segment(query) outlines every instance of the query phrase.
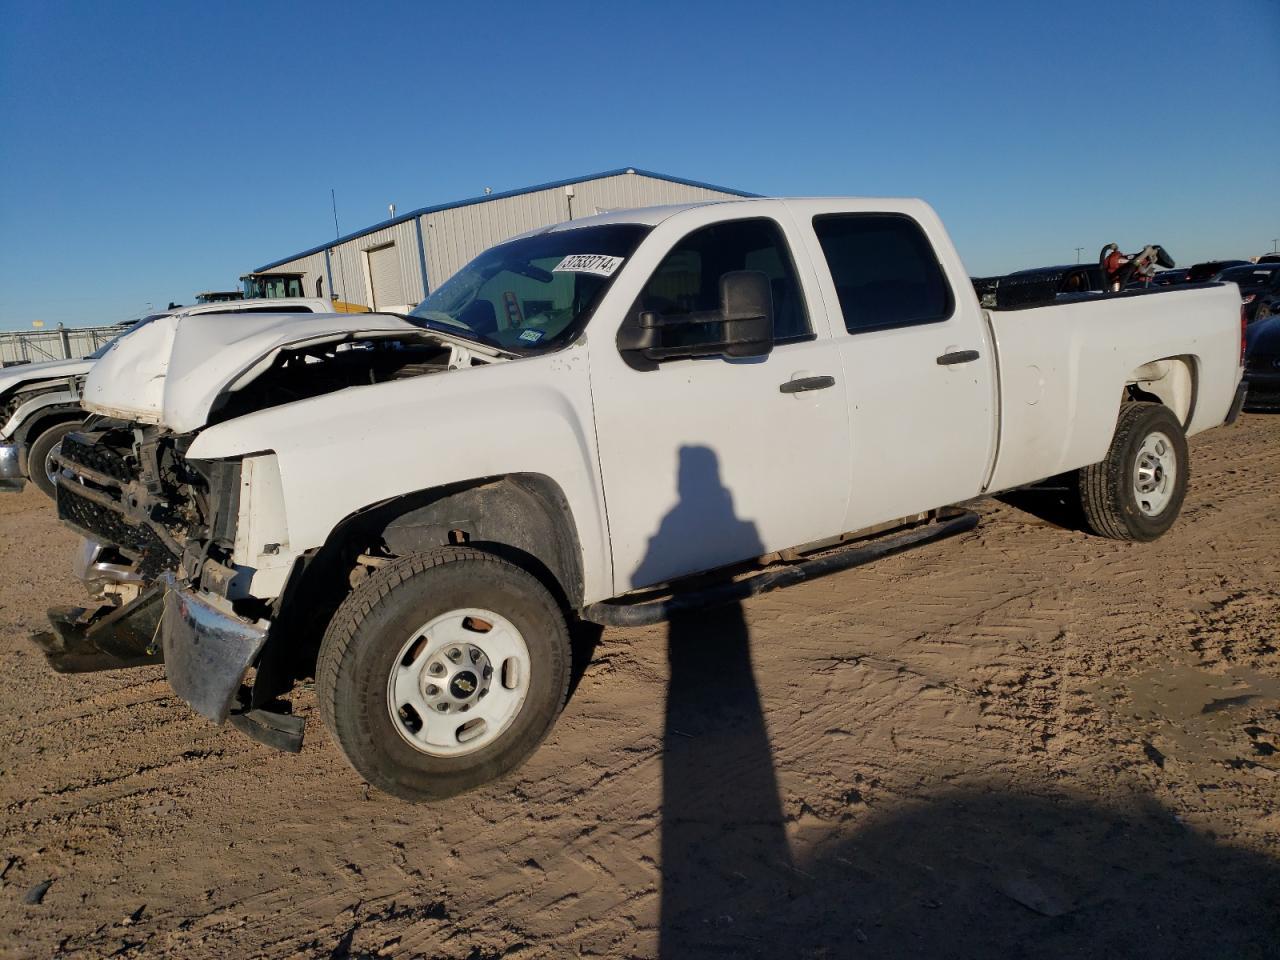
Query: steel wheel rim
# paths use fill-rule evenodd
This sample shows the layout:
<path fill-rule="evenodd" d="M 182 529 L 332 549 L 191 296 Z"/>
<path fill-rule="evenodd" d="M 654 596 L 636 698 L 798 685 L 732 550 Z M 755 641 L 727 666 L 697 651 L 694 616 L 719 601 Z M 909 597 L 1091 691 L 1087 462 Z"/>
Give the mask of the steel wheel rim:
<path fill-rule="evenodd" d="M 1138 508 L 1144 515 L 1152 517 L 1159 516 L 1167 508 L 1173 497 L 1177 478 L 1177 456 L 1171 440 L 1164 432 L 1154 431 L 1145 437 L 1135 459 L 1133 475 L 1133 489 Z"/>
<path fill-rule="evenodd" d="M 493 611 L 477 608 L 460 608 L 441 614 L 414 631 L 395 657 L 389 670 L 387 704 L 393 725 L 403 740 L 420 753 L 440 757 L 455 757 L 477 752 L 494 742 L 513 722 L 528 695 L 532 663 L 522 634 L 510 621 Z"/>
<path fill-rule="evenodd" d="M 56 487 L 57 481 L 57 477 L 62 470 L 56 466 L 54 458 L 60 454 L 61 446 L 61 440 L 53 445 L 45 459 L 44 469 L 45 473 L 51 484 Z"/>

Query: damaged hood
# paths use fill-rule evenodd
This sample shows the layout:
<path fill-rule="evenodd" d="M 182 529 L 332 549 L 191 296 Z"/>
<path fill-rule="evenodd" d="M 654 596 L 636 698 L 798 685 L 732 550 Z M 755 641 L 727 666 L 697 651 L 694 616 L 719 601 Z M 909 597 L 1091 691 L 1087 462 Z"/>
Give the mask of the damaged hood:
<path fill-rule="evenodd" d="M 281 349 L 356 335 L 407 332 L 422 333 L 421 329 L 395 316 L 383 314 L 257 314 L 245 313 L 162 317 L 120 340 L 90 371 L 84 390 L 84 406 L 93 413 L 151 424 L 161 424 L 178 433 L 197 429 L 206 423 L 213 404 L 226 389 L 234 389 L 267 367 Z"/>
<path fill-rule="evenodd" d="M 74 359 L 72 360 L 59 360 L 30 364 L 22 364 L 11 367 L 0 369 L 0 396 L 9 390 L 27 383 L 82 374 L 91 369 L 95 361 L 86 359 Z"/>

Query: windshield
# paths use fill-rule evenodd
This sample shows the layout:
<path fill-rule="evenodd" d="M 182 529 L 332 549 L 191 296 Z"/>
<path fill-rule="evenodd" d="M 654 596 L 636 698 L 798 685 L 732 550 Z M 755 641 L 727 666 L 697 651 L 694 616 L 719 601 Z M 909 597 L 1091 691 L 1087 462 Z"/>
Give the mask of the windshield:
<path fill-rule="evenodd" d="M 243 278 L 243 299 L 270 299 L 302 297 L 303 293 L 300 276 L 288 275 L 250 275 Z"/>
<path fill-rule="evenodd" d="M 634 224 L 613 224 L 545 233 L 505 243 L 483 253 L 428 296 L 409 316 L 420 324 L 517 352 L 540 352 L 558 348 L 575 338 L 622 267 L 650 228 Z"/>

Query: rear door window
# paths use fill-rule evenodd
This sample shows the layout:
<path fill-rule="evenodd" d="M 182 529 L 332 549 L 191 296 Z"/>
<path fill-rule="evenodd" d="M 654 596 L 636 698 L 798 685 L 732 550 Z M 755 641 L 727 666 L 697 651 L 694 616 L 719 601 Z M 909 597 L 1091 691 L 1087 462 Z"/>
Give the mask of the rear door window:
<path fill-rule="evenodd" d="M 909 217 L 896 214 L 839 214 L 814 217 L 813 226 L 830 270 L 847 330 L 851 333 L 946 321 L 955 308 L 951 288 L 923 229 Z"/>

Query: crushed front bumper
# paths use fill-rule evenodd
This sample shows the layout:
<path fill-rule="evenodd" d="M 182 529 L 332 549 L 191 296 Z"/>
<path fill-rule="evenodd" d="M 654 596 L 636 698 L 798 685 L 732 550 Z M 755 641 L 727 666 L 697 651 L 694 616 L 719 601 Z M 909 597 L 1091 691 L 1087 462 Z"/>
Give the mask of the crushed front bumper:
<path fill-rule="evenodd" d="M 252 624 L 221 605 L 224 601 L 182 587 L 172 574 L 166 574 L 145 589 L 137 599 L 122 607 L 105 606 L 92 614 L 80 608 L 54 608 L 48 611 L 53 630 L 31 637 L 57 672 L 88 672 L 127 668 L 163 663 L 167 680 L 175 693 L 201 715 L 219 724 L 229 721 L 238 731 L 276 749 L 295 753 L 302 748 L 304 719 L 245 704 L 239 697 L 246 672 L 254 664 L 267 641 L 270 623 Z"/>
<path fill-rule="evenodd" d="M 163 618 L 160 632 L 167 678 L 174 691 L 198 713 L 219 724 L 227 720 L 246 672 L 256 659 L 266 641 L 268 627 L 250 623 L 215 602 L 214 598 L 180 587 L 169 572 L 161 578 L 166 585 Z"/>
<path fill-rule="evenodd" d="M 98 667 L 84 666 L 79 669 L 109 669 L 163 662 L 170 685 L 196 712 L 219 724 L 227 720 L 245 674 L 265 644 L 269 624 L 255 625 L 237 616 L 222 598 L 195 592 L 179 584 L 173 572 L 165 573 L 143 590 L 143 580 L 134 567 L 113 563 L 102 544 L 82 539 L 72 570 L 93 594 L 100 595 L 113 586 L 130 585 L 142 593 L 136 600 L 116 610 L 106 606 L 91 616 L 77 609 L 72 619 L 60 608 L 49 615 L 63 641 L 62 648 L 88 654 L 88 646 L 102 647 L 103 624 L 129 624 L 131 643 L 128 647 L 113 641 L 106 653 L 114 653 L 120 661 L 113 663 L 101 658 L 81 661 L 104 664 Z M 57 670 L 50 648 L 42 644 Z M 146 633 L 139 644 L 138 633 Z M 114 626 L 112 636 L 122 628 Z"/>
<path fill-rule="evenodd" d="M 219 724 L 227 721 L 245 674 L 259 654 L 267 638 L 267 628 L 246 621 L 208 599 L 178 585 L 172 574 L 167 574 L 147 587 L 135 600 L 121 607 L 105 606 L 92 613 L 81 608 L 52 607 L 48 614 L 53 630 L 31 637 L 57 672 L 92 672 L 164 663 L 167 678 L 174 691 L 198 713 Z M 83 553 L 88 555 L 97 544 L 87 544 Z"/>
<path fill-rule="evenodd" d="M 240 698 L 242 682 L 249 667 L 256 661 L 268 638 L 270 623 L 253 624 L 236 615 L 225 600 L 181 587 L 171 572 L 161 578 L 166 587 L 161 631 L 166 676 L 173 690 L 198 713 L 218 724 L 228 721 L 240 732 L 272 748 L 297 753 L 303 742 L 304 720 L 300 717 L 247 705 Z"/>
<path fill-rule="evenodd" d="M 21 448 L 15 444 L 0 444 L 0 492 L 21 492 L 27 481 L 21 465 Z"/>
<path fill-rule="evenodd" d="M 163 586 L 154 584 L 132 602 L 120 607 L 104 606 L 93 612 L 74 607 L 54 607 L 47 612 L 53 631 L 38 633 L 30 638 L 40 648 L 55 671 L 66 673 L 93 672 L 150 665 L 161 662 L 157 636 L 160 620 Z"/>

